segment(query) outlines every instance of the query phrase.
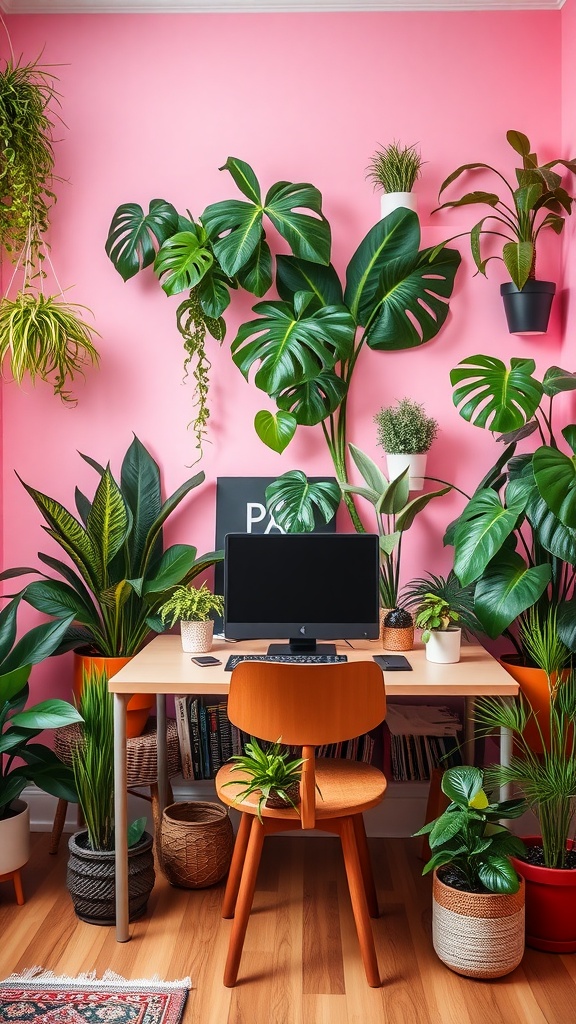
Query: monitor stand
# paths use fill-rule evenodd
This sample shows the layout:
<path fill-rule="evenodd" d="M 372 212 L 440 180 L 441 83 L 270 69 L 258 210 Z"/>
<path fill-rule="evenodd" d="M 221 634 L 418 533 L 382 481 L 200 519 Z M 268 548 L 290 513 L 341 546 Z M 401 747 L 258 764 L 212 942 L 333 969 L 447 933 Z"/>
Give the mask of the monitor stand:
<path fill-rule="evenodd" d="M 335 644 L 317 644 L 314 638 L 290 638 L 289 644 L 270 644 L 266 654 L 274 655 L 304 656 L 314 654 L 332 656 L 336 656 L 336 648 Z"/>

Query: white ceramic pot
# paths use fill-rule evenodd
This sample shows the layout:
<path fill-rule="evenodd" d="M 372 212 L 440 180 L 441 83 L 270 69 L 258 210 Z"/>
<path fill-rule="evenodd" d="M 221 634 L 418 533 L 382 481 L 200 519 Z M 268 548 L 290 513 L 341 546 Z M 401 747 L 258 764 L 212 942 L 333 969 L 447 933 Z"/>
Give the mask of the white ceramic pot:
<path fill-rule="evenodd" d="M 29 807 L 25 801 L 19 799 L 11 802 L 12 815 L 7 818 L 0 820 L 0 875 L 7 874 L 17 870 L 28 862 L 30 851 L 30 830 Z"/>
<path fill-rule="evenodd" d="M 426 654 L 427 660 L 434 663 L 447 664 L 459 662 L 460 658 L 461 640 L 461 628 L 457 627 L 452 627 L 446 630 L 432 630 L 429 638 L 426 644 Z"/>
<path fill-rule="evenodd" d="M 213 628 L 214 624 L 212 618 L 204 621 L 196 621 L 184 620 L 180 622 L 181 632 L 182 648 L 185 653 L 203 653 L 211 651 L 213 636 Z"/>
<path fill-rule="evenodd" d="M 426 471 L 427 453 L 422 454 L 410 453 L 403 453 L 395 454 L 386 452 L 389 480 L 396 479 L 407 468 L 409 468 L 409 486 L 410 490 L 422 490 L 424 485 L 424 476 Z"/>
<path fill-rule="evenodd" d="M 417 213 L 417 195 L 413 192 L 395 192 L 393 193 L 383 193 L 381 196 L 381 219 L 383 219 L 395 210 L 399 208 L 407 208 Z"/>

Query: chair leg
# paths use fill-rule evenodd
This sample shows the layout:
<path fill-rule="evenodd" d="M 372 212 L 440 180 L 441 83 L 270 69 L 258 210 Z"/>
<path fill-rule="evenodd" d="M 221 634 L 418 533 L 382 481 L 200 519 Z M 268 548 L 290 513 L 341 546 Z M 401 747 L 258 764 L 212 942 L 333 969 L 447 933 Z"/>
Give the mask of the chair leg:
<path fill-rule="evenodd" d="M 223 981 L 225 987 L 233 987 L 236 983 L 246 931 L 253 900 L 255 886 L 264 838 L 264 826 L 255 816 L 251 824 L 249 840 L 236 905 Z"/>
<path fill-rule="evenodd" d="M 49 854 L 57 854 L 61 837 L 65 822 L 67 812 L 68 802 L 63 799 L 59 799 L 56 810 L 51 835 L 49 849 Z"/>
<path fill-rule="evenodd" d="M 243 812 L 234 846 L 221 912 L 224 919 L 230 919 L 234 917 L 236 903 L 250 834 L 252 816 Z"/>
<path fill-rule="evenodd" d="M 13 879 L 14 890 L 15 890 L 16 901 L 18 905 L 23 905 L 25 901 L 23 889 L 21 873 L 20 868 L 14 872 Z"/>
<path fill-rule="evenodd" d="M 340 834 L 347 877 L 353 911 L 360 947 L 368 984 L 372 987 L 379 987 L 381 983 L 379 975 L 378 966 L 365 889 L 360 859 L 356 842 L 355 830 L 352 817 L 341 819 Z"/>
<path fill-rule="evenodd" d="M 352 819 L 364 885 L 368 907 L 370 917 L 375 919 L 379 917 L 379 911 L 372 867 L 365 829 L 364 820 L 362 814 L 357 814 Z"/>

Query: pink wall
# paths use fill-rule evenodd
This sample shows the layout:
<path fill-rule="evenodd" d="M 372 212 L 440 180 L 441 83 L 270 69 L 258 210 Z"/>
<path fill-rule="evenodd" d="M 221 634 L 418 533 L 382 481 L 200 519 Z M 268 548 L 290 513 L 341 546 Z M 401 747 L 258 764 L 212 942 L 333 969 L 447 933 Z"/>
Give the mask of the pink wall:
<path fill-rule="evenodd" d="M 36 551 L 48 549 L 36 512 L 13 473 L 71 506 L 75 484 L 92 493 L 95 476 L 76 454 L 79 449 L 116 469 L 134 431 L 155 454 L 163 469 L 166 490 L 175 488 L 185 477 L 193 454 L 191 387 L 181 383 L 183 352 L 173 317 L 178 300 L 165 298 L 151 276 L 123 283 L 103 253 L 111 215 L 119 203 L 162 197 L 198 216 L 209 202 L 237 195 L 230 177 L 217 169 L 230 154 L 251 162 L 265 189 L 278 179 L 310 180 L 321 189 L 334 236 L 333 259 L 340 271 L 378 214 L 380 202 L 365 179 L 365 168 L 376 145 L 396 139 L 420 145 L 426 163 L 418 191 L 425 243 L 433 243 L 470 226 L 471 220 L 456 212 L 429 218 L 441 180 L 460 163 L 481 160 L 512 169 L 504 133 L 509 127 L 525 131 L 548 159 L 573 141 L 561 119 L 561 17 L 574 37 L 572 11 L 559 12 L 161 16 L 32 16 L 7 18 L 15 51 L 57 65 L 65 125 L 56 149 L 58 173 L 70 183 L 61 185 L 51 230 L 52 258 L 62 286 L 73 286 L 68 297 L 93 309 L 103 365 L 77 386 L 78 408 L 64 408 L 45 385 L 19 390 L 10 382 L 3 385 L 3 470 L 4 566 L 36 564 Z M 484 351 L 505 358 L 533 354 L 542 367 L 568 360 L 561 335 L 562 303 L 557 303 L 550 333 L 538 342 L 509 337 L 497 290 L 504 271 L 493 263 L 489 281 L 473 277 L 467 242 L 459 242 L 464 254 L 449 322 L 439 338 L 415 353 L 362 353 L 350 402 L 350 440 L 377 457 L 372 416 L 381 405 L 410 394 L 440 420 L 442 432 L 431 453 L 428 471 L 469 491 L 496 457 L 491 436 L 464 424 L 451 404 L 448 370 L 465 356 Z M 269 403 L 232 365 L 227 343 L 212 349 L 211 432 L 202 466 L 207 482 L 180 514 L 169 539 L 192 542 L 205 551 L 213 545 L 216 476 L 240 474 L 276 475 L 293 468 L 325 474 L 332 470 L 319 430 L 304 431 L 280 457 L 262 446 L 252 430 L 253 415 Z M 420 519 L 405 542 L 403 579 L 431 570 L 446 571 L 451 561 L 441 542 L 444 527 L 462 507 L 456 494 L 437 502 Z M 35 675 L 54 691 L 68 693 L 67 662 L 59 660 Z M 551 244 L 540 259 L 540 277 L 559 277 L 560 248 Z M 240 297 L 227 318 L 230 340 L 250 304 Z"/>

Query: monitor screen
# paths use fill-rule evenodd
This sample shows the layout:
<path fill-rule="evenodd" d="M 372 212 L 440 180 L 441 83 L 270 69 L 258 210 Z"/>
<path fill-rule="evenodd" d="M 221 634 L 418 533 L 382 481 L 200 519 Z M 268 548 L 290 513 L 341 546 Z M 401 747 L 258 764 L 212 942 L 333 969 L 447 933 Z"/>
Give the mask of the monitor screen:
<path fill-rule="evenodd" d="M 224 584 L 225 607 L 225 635 L 232 640 L 290 638 L 290 652 L 315 650 L 316 639 L 377 639 L 379 634 L 379 536 L 368 534 L 227 534 L 225 540 Z"/>

